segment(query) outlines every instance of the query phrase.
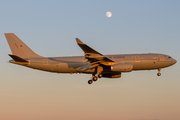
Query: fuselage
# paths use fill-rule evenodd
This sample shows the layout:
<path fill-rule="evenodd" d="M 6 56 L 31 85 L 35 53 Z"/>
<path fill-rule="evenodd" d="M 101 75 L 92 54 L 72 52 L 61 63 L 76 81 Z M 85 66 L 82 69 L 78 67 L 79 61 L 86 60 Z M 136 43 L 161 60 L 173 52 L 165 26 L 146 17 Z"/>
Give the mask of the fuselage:
<path fill-rule="evenodd" d="M 72 56 L 68 57 L 50 57 L 44 58 L 46 57 L 38 58 L 24 58 L 28 61 L 30 61 L 26 64 L 24 64 L 14 61 L 15 60 L 10 60 L 11 63 L 19 64 L 24 66 L 28 67 L 45 71 L 53 72 L 58 73 L 90 73 L 90 74 L 94 73 L 95 69 L 91 69 L 91 65 L 90 64 L 84 56 Z M 133 66 L 132 70 L 149 70 L 162 68 L 170 66 L 176 63 L 176 60 L 167 55 L 161 54 L 154 54 L 151 53 L 147 54 L 127 54 L 111 55 L 107 55 L 105 56 L 115 61 L 114 64 L 125 63 L 131 63 Z M 111 72 L 110 68 L 106 67 L 105 69 L 107 69 L 106 72 L 112 73 Z"/>

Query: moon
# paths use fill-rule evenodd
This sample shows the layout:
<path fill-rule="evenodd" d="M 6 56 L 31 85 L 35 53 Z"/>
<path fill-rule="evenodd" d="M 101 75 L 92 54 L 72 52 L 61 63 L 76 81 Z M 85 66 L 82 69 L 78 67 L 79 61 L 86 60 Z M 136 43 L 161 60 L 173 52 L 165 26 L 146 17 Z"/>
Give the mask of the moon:
<path fill-rule="evenodd" d="M 107 14 L 106 15 L 107 17 L 111 17 L 112 15 L 113 14 L 109 11 L 105 13 Z"/>

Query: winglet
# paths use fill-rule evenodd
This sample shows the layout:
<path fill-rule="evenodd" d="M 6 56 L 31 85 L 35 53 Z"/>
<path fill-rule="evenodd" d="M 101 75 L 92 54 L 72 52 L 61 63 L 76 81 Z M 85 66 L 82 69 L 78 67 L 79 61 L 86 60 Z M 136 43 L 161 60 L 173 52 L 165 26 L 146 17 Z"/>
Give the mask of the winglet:
<path fill-rule="evenodd" d="M 102 54 L 93 49 L 87 45 L 82 42 L 79 38 L 76 38 L 77 43 L 82 50 L 83 50 L 85 54 L 97 54 L 102 55 Z"/>
<path fill-rule="evenodd" d="M 78 38 L 76 38 L 77 45 L 78 44 L 85 44 Z"/>

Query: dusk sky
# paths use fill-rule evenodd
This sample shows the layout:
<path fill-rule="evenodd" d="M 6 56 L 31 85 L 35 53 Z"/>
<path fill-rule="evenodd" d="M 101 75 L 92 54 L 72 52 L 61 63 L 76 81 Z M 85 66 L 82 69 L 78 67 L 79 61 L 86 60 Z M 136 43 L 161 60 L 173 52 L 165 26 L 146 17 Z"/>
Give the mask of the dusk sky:
<path fill-rule="evenodd" d="M 28 1 L 22 0 L 1 0 L 0 3 L 0 61 L 0 120 L 180 120 L 180 27 L 180 0 L 85 0 L 32 0 Z M 113 79 L 107 78 L 102 78 L 90 85 L 86 82 L 91 78 L 91 74 L 63 74 L 51 73 L 32 69 L 7 62 L 11 59 L 8 55 L 11 51 L 5 38 L 4 33 L 14 33 L 35 52 L 40 55 L 45 57 L 68 56 L 82 56 L 85 54 L 77 44 L 75 38 L 78 38 L 99 52 L 105 55 L 112 54 L 150 53 L 160 53 L 169 55 L 178 61 L 176 64 L 170 67 L 162 69 L 160 78 L 157 75 L 157 70 L 134 71 L 129 73 L 122 73 L 122 77 Z M 106 16 L 107 11 L 112 13 L 111 17 Z"/>

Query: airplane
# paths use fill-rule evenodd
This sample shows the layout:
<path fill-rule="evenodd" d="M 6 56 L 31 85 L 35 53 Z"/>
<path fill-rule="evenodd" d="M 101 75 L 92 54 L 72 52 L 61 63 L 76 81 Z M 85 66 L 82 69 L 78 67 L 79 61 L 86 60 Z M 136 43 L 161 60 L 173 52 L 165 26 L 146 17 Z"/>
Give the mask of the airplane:
<path fill-rule="evenodd" d="M 39 55 L 34 52 L 23 42 L 13 33 L 4 33 L 8 43 L 12 52 L 13 53 L 8 55 L 13 59 L 9 61 L 11 63 L 20 65 L 31 68 L 50 72 L 59 73 L 68 73 L 72 74 L 75 73 L 79 73 L 92 74 L 92 78 L 88 81 L 88 84 L 91 84 L 96 81 L 100 78 L 104 77 L 105 78 L 120 78 L 122 73 L 125 72 L 129 72 L 139 70 L 152 70 L 157 69 L 158 71 L 157 75 L 160 76 L 161 74 L 160 72 L 162 68 L 168 67 L 176 63 L 177 61 L 170 56 L 169 55 L 153 53 L 141 54 L 128 54 L 108 55 L 104 55 L 98 52 L 92 48 L 85 44 L 78 38 L 76 38 L 76 41 L 79 46 L 84 52 L 84 56 L 80 56 L 58 57 L 43 57 Z"/>

